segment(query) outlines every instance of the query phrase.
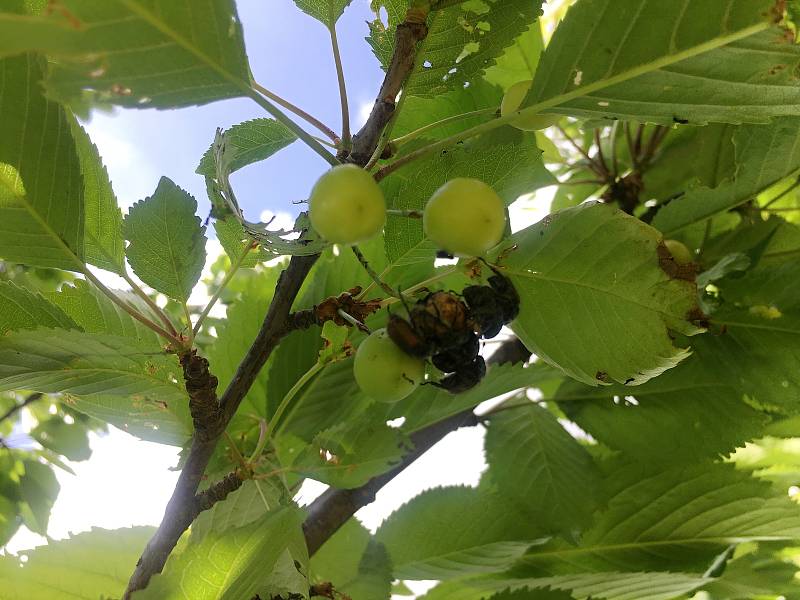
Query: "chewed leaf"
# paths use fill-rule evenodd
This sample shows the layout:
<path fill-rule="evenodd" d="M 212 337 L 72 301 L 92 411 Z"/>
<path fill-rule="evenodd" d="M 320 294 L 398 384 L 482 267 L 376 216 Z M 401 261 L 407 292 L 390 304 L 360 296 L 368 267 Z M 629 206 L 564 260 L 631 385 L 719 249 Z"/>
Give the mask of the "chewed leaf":
<path fill-rule="evenodd" d="M 592 203 L 561 211 L 514 235 L 499 260 L 505 274 L 511 279 L 521 298 L 521 312 L 511 327 L 530 350 L 576 379 L 591 385 L 613 382 L 638 385 L 674 366 L 689 355 L 689 349 L 675 347 L 671 335 L 673 331 L 689 336 L 702 330 L 693 322 L 701 316 L 696 305 L 696 287 L 693 281 L 687 280 L 664 255 L 661 234 L 650 226 L 608 205 Z"/>

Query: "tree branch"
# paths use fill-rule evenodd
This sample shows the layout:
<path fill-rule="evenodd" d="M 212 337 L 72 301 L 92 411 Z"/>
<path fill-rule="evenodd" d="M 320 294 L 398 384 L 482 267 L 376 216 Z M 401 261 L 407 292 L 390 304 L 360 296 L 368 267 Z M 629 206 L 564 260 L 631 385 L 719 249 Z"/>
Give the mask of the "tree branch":
<path fill-rule="evenodd" d="M 414 449 L 402 459 L 398 465 L 389 471 L 370 480 L 361 487 L 353 489 L 342 489 L 330 488 L 310 504 L 307 510 L 308 514 L 303 526 L 308 551 L 311 556 L 343 525 L 360 509 L 375 501 L 376 495 L 381 489 L 448 434 L 462 427 L 478 425 L 479 421 L 471 408 L 412 433 L 410 437 Z M 530 353 L 516 337 L 501 344 L 487 362 L 494 365 L 510 362 L 514 363 L 526 360 L 530 357 Z"/>
<path fill-rule="evenodd" d="M 208 362 L 194 354 L 182 359 L 195 429 L 189 454 L 159 527 L 147 545 L 130 580 L 123 599 L 128 600 L 134 591 L 145 588 L 154 574 L 160 573 L 179 538 L 189 527 L 199 512 L 211 506 L 207 501 L 217 496 L 196 495 L 197 489 L 219 439 L 271 353 L 286 333 L 287 316 L 303 282 L 318 256 L 293 256 L 287 268 L 281 273 L 274 296 L 259 333 L 218 403 L 216 397 L 216 378 L 208 372 Z"/>
<path fill-rule="evenodd" d="M 14 405 L 3 414 L 0 418 L 0 423 L 1 423 L 9 419 L 13 416 L 18 412 L 30 404 L 42 398 L 44 394 L 36 392 L 29 395 L 22 403 Z"/>
<path fill-rule="evenodd" d="M 404 22 L 398 25 L 395 34 L 395 46 L 393 55 L 377 98 L 367 122 L 353 138 L 352 150 L 348 160 L 362 166 L 366 165 L 376 148 L 382 132 L 391 119 L 395 111 L 397 98 L 404 84 L 414 67 L 417 51 L 417 44 L 427 36 L 428 30 L 426 23 L 427 13 L 419 9 L 410 9 Z"/>
<path fill-rule="evenodd" d="M 154 574 L 160 573 L 176 543 L 199 513 L 227 494 L 197 495 L 197 489 L 219 439 L 266 361 L 283 336 L 291 330 L 293 321 L 289 318 L 290 310 L 302 284 L 319 255 L 292 257 L 288 267 L 280 276 L 272 302 L 259 332 L 222 397 L 216 403 L 216 379 L 208 371 L 208 363 L 196 356 L 187 363 L 199 372 L 184 372 L 188 382 L 197 381 L 199 386 L 194 392 L 192 413 L 195 424 L 195 432 L 187 459 L 159 527 L 145 549 L 128 584 L 123 600 L 129 600 L 134 592 L 145 588 Z M 366 124 L 353 139 L 353 150 L 347 161 L 364 167 L 376 149 L 382 132 L 394 113 L 395 101 L 415 63 L 417 42 L 427 36 L 427 11 L 410 8 L 404 22 L 398 26 L 394 54 L 373 110 Z M 250 96 L 296 133 L 333 166 L 339 161 L 324 151 L 320 145 L 253 89 Z M 227 478 L 211 488 L 234 489 L 235 480 Z"/>

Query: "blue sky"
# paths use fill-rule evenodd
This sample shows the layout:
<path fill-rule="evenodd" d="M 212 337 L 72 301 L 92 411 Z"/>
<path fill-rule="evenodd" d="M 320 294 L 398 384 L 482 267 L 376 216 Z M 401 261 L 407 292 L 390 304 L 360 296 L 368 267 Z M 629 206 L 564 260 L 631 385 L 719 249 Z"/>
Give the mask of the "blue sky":
<path fill-rule="evenodd" d="M 88 129 L 105 158 L 115 189 L 123 208 L 153 192 L 160 176 L 166 175 L 198 199 L 200 215 L 205 216 L 209 207 L 202 178 L 194 173 L 198 161 L 213 139 L 216 126 L 227 127 L 250 119 L 269 116 L 252 100 L 240 98 L 175 111 L 139 110 L 118 110 L 112 115 L 96 114 Z M 244 28 L 247 49 L 252 72 L 259 83 L 302 108 L 339 132 L 342 128 L 337 82 L 328 32 L 323 25 L 297 9 L 292 0 L 238 0 L 237 5 Z M 248 217 L 255 220 L 263 210 L 299 212 L 292 202 L 306 198 L 316 178 L 327 168 L 327 164 L 299 141 L 268 160 L 241 170 L 232 179 L 238 198 Z M 366 22 L 375 18 L 367 0 L 354 0 L 337 25 L 354 129 L 361 125 L 360 111 L 366 106 L 371 106 L 384 74 L 365 40 L 368 30 Z"/>

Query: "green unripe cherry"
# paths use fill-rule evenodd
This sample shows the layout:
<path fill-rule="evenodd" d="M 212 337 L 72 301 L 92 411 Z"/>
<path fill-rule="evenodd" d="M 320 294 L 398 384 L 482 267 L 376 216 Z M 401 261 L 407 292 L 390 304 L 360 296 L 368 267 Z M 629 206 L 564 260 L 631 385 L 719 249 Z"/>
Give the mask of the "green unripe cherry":
<path fill-rule="evenodd" d="M 363 242 L 377 235 L 383 228 L 386 217 L 386 207 L 382 191 L 369 173 L 355 165 L 349 164 L 336 166 L 321 176 L 314 186 L 309 199 L 309 217 L 313 227 L 327 242 L 349 245 Z"/>
<path fill-rule="evenodd" d="M 408 396 L 423 382 L 425 374 L 425 362 L 411 356 L 399 348 L 391 339 L 385 328 L 373 332 L 359 347 L 354 358 L 354 376 L 363 393 L 378 401 L 385 402 L 396 402 Z"/>
<path fill-rule="evenodd" d="M 668 239 L 663 241 L 673 258 L 678 265 L 683 265 L 691 263 L 694 260 L 691 252 L 681 241 L 670 239 Z"/>
<path fill-rule="evenodd" d="M 518 110 L 529 91 L 533 82 L 531 79 L 526 81 L 521 81 L 511 86 L 506 92 L 501 103 L 501 116 L 506 116 Z M 555 125 L 559 120 L 559 115 L 541 114 L 535 114 L 527 116 L 523 116 L 511 123 L 512 126 L 525 131 L 537 131 Z"/>
<path fill-rule="evenodd" d="M 506 214 L 504 202 L 491 187 L 480 180 L 468 178 L 456 178 L 446 183 L 435 192 L 427 203 L 423 215 L 423 226 L 426 236 L 443 250 L 459 256 L 480 256 L 500 242 L 505 231 L 506 223 Z"/>

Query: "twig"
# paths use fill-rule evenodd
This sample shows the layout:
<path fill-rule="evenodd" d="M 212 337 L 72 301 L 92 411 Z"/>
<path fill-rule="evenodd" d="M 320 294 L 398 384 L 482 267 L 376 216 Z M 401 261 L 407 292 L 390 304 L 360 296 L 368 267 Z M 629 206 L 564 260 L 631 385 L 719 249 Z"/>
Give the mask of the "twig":
<path fill-rule="evenodd" d="M 166 330 L 127 304 L 103 284 L 92 272 L 85 264 L 80 263 L 82 272 L 89 281 L 93 284 L 115 304 L 132 317 L 147 327 L 171 342 L 181 345 L 182 341 L 175 335 Z"/>
<path fill-rule="evenodd" d="M 378 145 L 381 134 L 394 113 L 396 106 L 396 100 L 406 80 L 412 71 L 415 63 L 417 43 L 427 37 L 428 29 L 423 19 L 415 18 L 410 20 L 408 14 L 406 20 L 398 25 L 395 34 L 395 49 L 383 83 L 367 122 L 353 138 L 353 145 L 349 160 L 357 164 L 366 165 Z"/>
<path fill-rule="evenodd" d="M 206 306 L 203 310 L 195 324 L 193 329 L 193 333 L 196 337 L 201 327 L 203 322 L 221 296 L 225 289 L 241 266 L 248 255 L 255 245 L 249 244 L 243 251 L 237 259 L 232 265 L 219 287 L 211 298 Z"/>
<path fill-rule="evenodd" d="M 619 175 L 619 163 L 617 153 L 617 140 L 619 121 L 614 121 L 610 134 L 610 149 L 612 161 L 613 178 L 616 179 Z"/>
<path fill-rule="evenodd" d="M 428 132 L 429 131 L 448 124 L 474 117 L 497 113 L 497 107 L 477 110 L 456 115 L 426 125 L 392 140 L 391 144 L 398 146 L 398 147 Z"/>
<path fill-rule="evenodd" d="M 423 211 L 418 210 L 396 209 L 387 209 L 386 212 L 387 216 L 393 216 L 409 218 L 416 219 L 423 219 Z"/>
<path fill-rule="evenodd" d="M 337 146 L 341 141 L 338 135 L 329 127 L 305 111 L 262 86 L 262 85 L 254 81 L 251 86 L 264 96 L 298 116 L 316 128 L 329 138 Z"/>
<path fill-rule="evenodd" d="M 351 489 L 340 489 L 330 488 L 310 504 L 307 508 L 308 515 L 303 525 L 304 532 L 309 555 L 313 555 L 329 538 L 361 508 L 373 502 L 379 490 L 392 480 L 448 434 L 462 427 L 478 425 L 479 421 L 471 408 L 410 434 L 413 450 L 403 458 L 399 464 L 388 472 L 375 477 L 359 488 Z M 530 357 L 530 354 L 515 337 L 502 345 L 488 361 L 492 364 L 501 364 L 505 362 L 519 362 Z"/>
<path fill-rule="evenodd" d="M 352 251 L 362 266 L 376 284 L 390 297 L 397 297 L 398 293 L 389 286 L 389 285 L 382 281 L 380 277 L 369 264 L 366 258 L 357 246 L 352 246 Z"/>
<path fill-rule="evenodd" d="M 258 334 L 220 400 L 216 411 L 208 406 L 208 422 L 196 427 L 187 459 L 166 509 L 161 524 L 147 545 L 129 582 L 123 599 L 129 600 L 134 591 L 145 588 L 154 574 L 161 572 L 168 557 L 180 537 L 198 514 L 195 495 L 201 479 L 212 456 L 218 440 L 271 353 L 286 332 L 286 318 L 303 282 L 319 255 L 306 256 L 293 256 L 286 270 L 281 273 L 272 302 Z"/>
<path fill-rule="evenodd" d="M 569 135 L 564 128 L 556 124 L 556 128 L 571 146 L 575 149 L 588 161 L 589 161 L 591 170 L 603 177 L 605 176 L 601 165 L 598 164 L 595 158 L 591 157 L 588 152 Z"/>
<path fill-rule="evenodd" d="M 603 172 L 604 176 L 608 177 L 610 175 L 608 166 L 607 166 L 602 148 L 602 141 L 600 133 L 600 129 L 594 129 L 594 137 L 595 143 L 597 147 L 597 159 L 601 168 Z"/>
<path fill-rule="evenodd" d="M 274 433 L 278 430 L 278 425 L 281 418 L 291 403 L 294 398 L 311 379 L 324 368 L 325 364 L 318 361 L 301 376 L 283 398 L 269 421 L 266 431 L 264 435 L 265 441 L 269 441 Z"/>
<path fill-rule="evenodd" d="M 329 27 L 333 54 L 337 75 L 342 115 L 342 128 L 341 145 L 344 150 L 348 150 L 351 145 L 351 139 L 349 109 L 348 100 L 342 62 L 339 47 L 335 23 Z"/>
<path fill-rule="evenodd" d="M 22 402 L 13 406 L 4 413 L 0 418 L 0 423 L 1 423 L 9 419 L 13 416 L 18 412 L 30 404 L 42 398 L 44 394 L 36 392 L 31 394 Z"/>
<path fill-rule="evenodd" d="M 311 135 L 280 110 L 264 96 L 264 88 L 253 82 L 253 88 L 246 94 L 269 113 L 278 121 L 288 128 L 300 139 L 308 146 L 331 165 L 336 166 L 340 164 L 339 160 L 335 156 L 329 152 Z M 324 130 L 331 131 L 323 125 Z"/>
<path fill-rule="evenodd" d="M 170 333 L 177 336 L 177 331 L 168 316 L 133 279 L 128 272 L 127 269 L 123 269 L 122 276 L 125 281 L 130 285 L 134 293 L 142 299 L 153 312 L 162 322 Z"/>

